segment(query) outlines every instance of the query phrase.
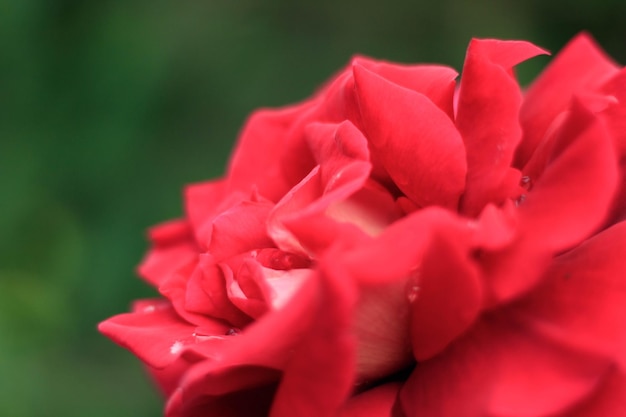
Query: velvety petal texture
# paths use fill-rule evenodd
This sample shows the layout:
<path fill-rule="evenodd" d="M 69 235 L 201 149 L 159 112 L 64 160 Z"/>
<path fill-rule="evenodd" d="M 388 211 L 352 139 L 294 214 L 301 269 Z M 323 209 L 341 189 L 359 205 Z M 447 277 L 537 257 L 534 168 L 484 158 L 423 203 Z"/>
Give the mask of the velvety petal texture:
<path fill-rule="evenodd" d="M 626 415 L 626 70 L 606 56 L 588 33 L 574 37 L 530 86 L 519 86 L 515 66 L 546 51 L 528 42 L 475 39 L 470 42 L 462 72 L 434 64 L 407 65 L 356 56 L 309 99 L 289 108 L 256 110 L 244 124 L 224 178 L 188 185 L 184 191 L 184 216 L 149 229 L 150 247 L 137 273 L 160 294 L 160 298 L 135 301 L 130 311 L 101 322 L 98 330 L 140 358 L 166 399 L 165 417 L 597 417 Z"/>

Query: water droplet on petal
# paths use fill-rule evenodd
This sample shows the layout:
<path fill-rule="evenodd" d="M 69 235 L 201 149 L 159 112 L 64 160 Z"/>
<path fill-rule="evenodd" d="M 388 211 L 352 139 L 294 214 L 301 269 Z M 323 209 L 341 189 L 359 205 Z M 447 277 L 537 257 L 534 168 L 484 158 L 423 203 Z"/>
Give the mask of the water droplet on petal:
<path fill-rule="evenodd" d="M 149 306 L 145 306 L 142 310 L 143 313 L 152 313 L 156 311 L 156 307 L 153 305 L 147 305 Z"/>
<path fill-rule="evenodd" d="M 521 194 L 515 201 L 515 206 L 518 207 L 522 204 L 523 204 L 526 199 L 526 195 L 525 194 Z"/>
<path fill-rule="evenodd" d="M 330 190 L 334 188 L 338 182 L 340 182 L 343 176 L 343 171 L 338 171 L 340 172 L 335 173 L 328 181 L 326 185 L 326 190 Z"/>
<path fill-rule="evenodd" d="M 184 344 L 180 341 L 176 341 L 171 345 L 170 349 L 170 353 L 173 355 L 175 355 L 181 352 L 184 347 Z"/>
<path fill-rule="evenodd" d="M 413 286 L 410 286 L 407 293 L 407 297 L 410 303 L 411 303 L 415 302 L 418 297 L 419 291 L 420 291 L 420 287 L 416 285 L 411 285 Z"/>
<path fill-rule="evenodd" d="M 239 334 L 240 332 L 241 331 L 235 328 L 230 328 L 225 334 L 228 336 L 235 336 Z"/>
<path fill-rule="evenodd" d="M 301 269 L 310 267 L 311 263 L 310 259 L 300 255 L 287 252 L 274 248 L 261 249 L 257 255 L 257 259 L 260 264 L 265 267 L 276 270 L 284 270 Z"/>
<path fill-rule="evenodd" d="M 410 273 L 409 277 L 406 284 L 406 296 L 409 302 L 411 303 L 415 302 L 418 297 L 420 291 L 419 280 L 421 272 L 419 267 L 415 267 Z"/>
<path fill-rule="evenodd" d="M 197 343 L 199 343 L 210 340 L 221 340 L 226 339 L 222 336 L 212 335 L 203 335 L 195 333 L 193 334 L 194 338 Z"/>
<path fill-rule="evenodd" d="M 533 184 L 532 179 L 529 177 L 531 176 L 522 176 L 520 180 L 520 186 L 526 190 L 528 190 L 527 191 L 531 189 Z"/>

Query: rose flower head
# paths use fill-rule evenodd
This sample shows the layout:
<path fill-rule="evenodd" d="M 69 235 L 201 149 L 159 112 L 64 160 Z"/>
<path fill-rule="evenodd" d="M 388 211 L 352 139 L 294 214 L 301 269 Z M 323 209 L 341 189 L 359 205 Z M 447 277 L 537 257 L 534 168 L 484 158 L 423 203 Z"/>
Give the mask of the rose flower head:
<path fill-rule="evenodd" d="M 167 399 L 167 417 L 593 417 L 626 416 L 626 70 L 607 57 L 586 33 L 573 39 L 526 90 L 515 79 L 514 66 L 545 51 L 525 41 L 471 40 L 461 74 L 440 65 L 401 65 L 358 56 L 308 100 L 294 106 L 254 112 L 243 129 L 223 178 L 189 186 L 184 191 L 185 216 L 149 230 L 151 246 L 138 272 L 162 297 L 134 302 L 132 311 L 101 322 L 100 331 L 141 358 Z"/>

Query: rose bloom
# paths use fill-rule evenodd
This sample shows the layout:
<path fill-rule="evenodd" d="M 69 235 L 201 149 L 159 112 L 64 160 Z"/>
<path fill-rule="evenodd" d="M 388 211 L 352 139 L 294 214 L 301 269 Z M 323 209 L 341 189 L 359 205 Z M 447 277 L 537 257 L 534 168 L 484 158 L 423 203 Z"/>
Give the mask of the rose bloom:
<path fill-rule="evenodd" d="M 605 55 L 585 33 L 570 42 L 525 92 L 520 88 L 512 67 L 545 51 L 524 41 L 474 40 L 470 43 L 459 83 L 454 69 L 436 65 L 399 65 L 358 56 L 310 99 L 289 108 L 256 111 L 245 125 L 224 178 L 186 187 L 184 217 L 151 229 L 152 246 L 139 268 L 140 275 L 157 289 L 163 298 L 135 302 L 132 311 L 101 322 L 100 331 L 141 358 L 167 398 L 167 417 L 233 416 L 336 417 L 593 417 L 626 416 L 626 71 Z"/>

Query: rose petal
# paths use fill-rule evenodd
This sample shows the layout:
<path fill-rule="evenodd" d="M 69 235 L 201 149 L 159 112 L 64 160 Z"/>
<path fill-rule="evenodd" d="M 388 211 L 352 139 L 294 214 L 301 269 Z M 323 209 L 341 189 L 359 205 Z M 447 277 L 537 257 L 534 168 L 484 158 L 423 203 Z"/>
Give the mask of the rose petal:
<path fill-rule="evenodd" d="M 587 33 L 581 33 L 567 44 L 551 63 L 533 83 L 527 92 L 520 113 L 520 119 L 524 132 L 524 138 L 517 151 L 516 158 L 516 167 L 524 166 L 544 136 L 549 126 L 559 113 L 565 110 L 573 95 L 580 92 L 593 91 L 605 82 L 607 78 L 616 73 L 618 67 L 604 53 Z"/>
<path fill-rule="evenodd" d="M 410 308 L 407 296 L 407 284 L 403 280 L 395 283 L 380 285 L 361 285 L 359 297 L 354 316 L 353 331 L 357 339 L 357 387 L 366 387 L 389 376 L 400 372 L 414 362 L 411 346 L 411 339 L 408 330 L 410 326 Z M 344 275 L 347 277 L 351 276 L 350 270 L 345 270 Z M 335 268 L 342 268 L 335 264 Z"/>
<path fill-rule="evenodd" d="M 255 319 L 259 318 L 268 311 L 268 305 L 265 299 L 263 291 L 259 283 L 262 274 L 260 265 L 252 259 L 248 259 L 241 264 L 235 273 L 228 265 L 222 265 L 222 270 L 225 276 L 227 294 L 231 303 L 247 315 Z"/>
<path fill-rule="evenodd" d="M 556 251 L 561 250 L 579 242 L 603 222 L 616 189 L 618 172 L 616 164 L 616 157 L 611 139 L 600 121 L 586 112 L 583 106 L 577 106 L 572 109 L 571 123 L 576 123 L 575 119 L 591 118 L 592 122 L 576 133 L 568 131 L 568 122 L 563 126 L 564 135 L 558 139 L 553 151 L 553 160 L 535 182 L 533 188 L 520 207 L 520 228 L 544 233 L 537 240 L 544 246 Z"/>
<path fill-rule="evenodd" d="M 169 279 L 160 285 L 158 289 L 160 294 L 168 299 L 176 312 L 182 319 L 197 326 L 201 326 L 207 319 L 211 321 L 211 316 L 207 317 L 189 308 L 187 298 L 191 293 L 196 298 L 201 292 L 195 291 L 195 287 L 189 285 L 190 278 L 194 276 L 198 263 L 196 262 L 183 269 L 180 270 Z M 218 314 L 212 317 L 220 317 Z"/>
<path fill-rule="evenodd" d="M 552 159 L 519 208 L 519 226 L 520 234 L 516 243 L 499 252 L 482 253 L 481 261 L 489 280 L 495 299 L 502 301 L 519 295 L 534 286 L 541 276 L 542 270 L 553 255 L 580 242 L 601 225 L 606 217 L 616 190 L 617 180 L 616 159 L 611 139 L 600 121 L 580 105 L 572 108 L 571 116 L 562 127 L 562 136 L 557 135 L 555 144 L 552 148 Z"/>
<path fill-rule="evenodd" d="M 213 257 L 215 261 L 219 262 L 230 257 L 255 249 L 275 246 L 267 234 L 266 225 L 267 218 L 273 206 L 266 202 L 260 202 L 244 201 L 219 214 L 212 222 L 211 240 L 207 250 Z"/>
<path fill-rule="evenodd" d="M 399 86 L 384 79 L 356 63 L 353 68 L 355 80 L 356 92 L 362 118 L 363 128 L 372 149 L 398 187 L 411 199 L 420 206 L 439 205 L 456 209 L 459 198 L 465 186 L 466 160 L 462 139 L 449 117 L 424 95 Z"/>
<path fill-rule="evenodd" d="M 620 170 L 621 174 L 620 183 L 620 190 L 614 201 L 614 206 L 612 212 L 606 224 L 613 224 L 626 219 L 626 69 L 622 69 L 621 71 L 602 87 L 602 91 L 613 98 L 617 98 L 619 102 L 611 104 L 601 115 L 606 122 L 620 156 Z"/>
<path fill-rule="evenodd" d="M 368 178 L 371 171 L 371 164 L 361 158 L 366 158 L 365 140 L 360 132 L 350 123 L 346 122 L 339 125 L 319 125 L 312 126 L 314 135 L 311 139 L 312 143 L 320 145 L 316 149 L 320 163 L 311 173 L 281 199 L 276 205 L 269 216 L 268 225 L 268 233 L 279 248 L 285 251 L 307 255 L 305 250 L 284 224 L 293 223 L 314 215 L 324 213 L 331 204 L 345 200 L 361 188 Z"/>
<path fill-rule="evenodd" d="M 453 120 L 453 111 L 452 107 L 455 88 L 455 80 L 459 74 L 453 69 L 448 67 L 437 65 L 403 65 L 382 61 L 378 61 L 362 56 L 353 58 L 352 65 L 359 65 L 387 80 L 407 89 L 423 94 L 448 115 Z"/>
<path fill-rule="evenodd" d="M 176 314 L 172 308 L 159 308 L 152 311 L 121 314 L 113 317 L 99 324 L 98 330 L 118 344 L 128 349 L 152 367 L 163 368 L 173 363 L 188 345 L 197 343 L 194 334 L 196 327 L 184 321 Z M 214 320 L 211 329 L 215 334 L 224 335 L 229 328 Z M 205 328 L 209 328 L 205 323 Z"/>
<path fill-rule="evenodd" d="M 519 221 L 517 212 L 512 202 L 508 201 L 500 207 L 490 204 L 485 207 L 480 214 L 478 220 L 469 222 L 469 226 L 474 229 L 473 247 L 491 250 L 496 250 L 504 247 L 508 245 L 515 239 Z"/>
<path fill-rule="evenodd" d="M 304 251 L 314 259 L 318 257 L 331 247 L 335 245 L 340 245 L 347 248 L 356 246 L 371 238 L 364 229 L 356 225 L 354 221 L 342 222 L 340 217 L 338 221 L 331 217 L 337 213 L 332 213 L 335 204 L 331 205 L 326 213 L 313 213 L 292 219 L 286 219 L 285 224 L 286 229 L 292 234 L 302 247 Z M 326 214 L 330 211 L 330 216 Z"/>
<path fill-rule="evenodd" d="M 247 290 L 252 287 L 255 298 L 251 299 L 247 296 L 248 291 L 239 298 L 234 298 L 230 295 L 231 300 L 245 312 L 251 302 L 262 302 L 263 306 L 263 313 L 269 309 L 276 310 L 280 309 L 290 301 L 293 296 L 300 288 L 309 277 L 311 270 L 307 269 L 294 269 L 280 270 L 264 267 L 259 263 L 252 260 L 248 260 L 242 264 L 238 272 L 236 278 L 238 284 Z"/>
<path fill-rule="evenodd" d="M 229 405 L 234 411 L 241 407 L 236 401 L 246 397 L 246 392 L 261 390 L 265 394 L 261 397 L 254 396 L 251 400 L 253 405 L 273 397 L 273 389 L 280 375 L 278 371 L 286 368 L 300 342 L 315 319 L 315 313 L 319 308 L 320 292 L 318 280 L 308 279 L 285 307 L 275 312 L 270 312 L 243 330 L 240 334 L 230 337 L 217 347 L 204 343 L 192 345 L 183 354 L 191 359 L 206 358 L 215 358 L 215 360 L 205 360 L 194 365 L 186 374 L 176 399 L 170 399 L 168 406 L 168 415 L 193 416 L 194 409 L 211 410 L 210 404 L 222 401 L 218 410 L 225 410 Z M 267 387 L 272 387 L 269 393 Z"/>
<path fill-rule="evenodd" d="M 346 199 L 336 201 L 330 204 L 326 211 L 326 215 L 337 221 L 345 223 L 350 223 L 355 225 L 368 234 L 374 236 L 379 234 L 389 225 L 398 219 L 402 216 L 400 209 L 389 192 L 377 183 L 369 179 L 361 189 L 357 191 Z"/>
<path fill-rule="evenodd" d="M 594 392 L 610 368 L 610 363 L 594 357 L 571 351 L 534 336 L 514 323 L 501 318 L 497 320 L 486 320 L 438 356 L 417 365 L 401 391 L 400 400 L 407 417 L 419 416 L 440 417 L 456 416 L 473 417 L 495 416 L 500 417 L 529 417 L 557 415 Z"/>
<path fill-rule="evenodd" d="M 238 189 L 248 193 L 255 186 L 262 196 L 274 201 L 280 198 L 292 185 L 282 170 L 281 160 L 287 156 L 292 160 L 298 160 L 301 165 L 311 158 L 307 155 L 290 155 L 284 152 L 290 146 L 289 139 L 295 137 L 288 135 L 294 123 L 306 113 L 315 103 L 314 99 L 299 105 L 276 110 L 261 110 L 254 113 L 248 120 L 240 136 L 229 166 L 228 175 L 229 186 L 233 189 Z M 305 156 L 305 158 L 298 159 L 299 156 Z"/>
<path fill-rule="evenodd" d="M 437 354 L 469 328 L 478 316 L 482 306 L 482 286 L 476 266 L 469 258 L 467 248 L 454 243 L 458 238 L 454 236 L 435 235 L 430 242 L 419 271 L 419 275 L 412 284 L 409 295 L 411 303 L 411 336 L 414 356 L 418 362 L 426 360 Z"/>
<path fill-rule="evenodd" d="M 226 285 L 227 278 L 224 276 L 232 273 L 226 265 L 216 263 L 212 256 L 204 254 L 200 256 L 198 264 L 189 278 L 184 284 L 184 288 L 178 296 L 184 307 L 190 314 L 201 315 L 224 320 L 231 325 L 237 327 L 242 327 L 246 325 L 250 322 L 250 318 L 240 310 L 233 305 L 228 296 Z"/>
<path fill-rule="evenodd" d="M 541 285 L 525 298 L 516 303 L 514 311 L 525 323 L 543 334 L 572 346 L 610 356 L 620 361 L 622 368 L 626 371 L 626 281 L 624 273 L 626 269 L 626 258 L 623 253 L 626 246 L 626 223 L 622 222 L 593 237 L 574 249 L 556 258 L 545 274 Z"/>
<path fill-rule="evenodd" d="M 415 212 L 395 222 L 374 239 L 362 241 L 360 245 L 345 253 L 341 258 L 341 262 L 348 266 L 350 271 L 361 282 L 365 284 L 381 284 L 407 280 L 409 275 L 419 267 L 434 233 L 440 233 L 452 236 L 460 242 L 470 242 L 473 231 L 466 222 L 448 210 L 437 207 L 431 207 Z"/>
<path fill-rule="evenodd" d="M 346 165 L 355 160 L 360 160 L 367 161 L 369 158 L 369 151 L 367 146 L 367 142 L 362 133 L 348 120 L 338 124 L 322 123 L 312 123 L 307 126 L 306 131 L 307 139 L 313 153 L 318 164 L 324 167 L 324 183 L 330 182 Z"/>
<path fill-rule="evenodd" d="M 211 239 L 211 235 L 213 227 L 213 221 L 216 215 L 245 200 L 247 196 L 244 193 L 236 191 L 232 192 L 228 189 L 228 183 L 224 180 L 218 180 L 189 185 L 185 188 L 184 195 L 186 216 L 192 227 L 197 241 L 200 247 L 205 250 Z"/>
<path fill-rule="evenodd" d="M 172 278 L 177 271 L 195 262 L 197 258 L 198 249 L 193 239 L 193 235 L 186 221 L 180 220 L 165 223 L 150 229 L 149 235 L 153 245 L 143 260 L 138 268 L 138 274 L 151 284 L 157 286 Z"/>
<path fill-rule="evenodd" d="M 148 372 L 162 393 L 166 398 L 172 395 L 177 390 L 182 377 L 187 370 L 192 364 L 186 358 L 180 357 L 169 365 L 163 368 L 156 368 L 148 366 L 145 367 Z"/>
<path fill-rule="evenodd" d="M 315 319 L 296 348 L 294 354 L 287 365 L 276 395 L 270 417 L 289 417 L 293 416 L 306 417 L 334 416 L 351 391 L 355 380 L 355 365 L 356 341 L 351 333 L 352 316 L 357 296 L 356 290 L 341 272 L 336 269 L 331 264 L 321 270 L 322 286 L 319 301 L 315 309 Z"/>
<path fill-rule="evenodd" d="M 510 196 L 519 179 L 519 173 L 510 167 L 514 152 L 521 139 L 522 132 L 518 119 L 522 98 L 519 85 L 511 74 L 512 67 L 525 60 L 547 52 L 527 42 L 513 41 L 479 40 L 473 39 L 468 49 L 461 80 L 456 125 L 463 138 L 467 154 L 467 183 L 462 205 L 462 211 L 474 217 L 489 201 L 498 204 Z"/>

